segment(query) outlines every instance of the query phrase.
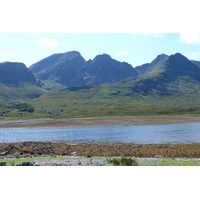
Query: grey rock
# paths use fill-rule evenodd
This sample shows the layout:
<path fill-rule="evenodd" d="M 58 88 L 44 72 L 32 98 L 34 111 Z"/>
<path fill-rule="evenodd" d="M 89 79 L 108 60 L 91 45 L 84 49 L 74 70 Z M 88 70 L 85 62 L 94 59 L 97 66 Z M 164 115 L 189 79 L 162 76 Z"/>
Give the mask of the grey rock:
<path fill-rule="evenodd" d="M 23 161 L 22 166 L 34 166 L 35 164 L 35 162 L 24 162 Z"/>
<path fill-rule="evenodd" d="M 0 166 L 6 166 L 6 162 L 0 162 Z"/>
<path fill-rule="evenodd" d="M 5 152 L 1 152 L 0 155 L 3 156 L 8 154 L 10 152 L 8 151 L 3 151 Z"/>
<path fill-rule="evenodd" d="M 153 157 L 158 158 L 164 158 L 164 156 L 160 155 L 156 155 Z"/>

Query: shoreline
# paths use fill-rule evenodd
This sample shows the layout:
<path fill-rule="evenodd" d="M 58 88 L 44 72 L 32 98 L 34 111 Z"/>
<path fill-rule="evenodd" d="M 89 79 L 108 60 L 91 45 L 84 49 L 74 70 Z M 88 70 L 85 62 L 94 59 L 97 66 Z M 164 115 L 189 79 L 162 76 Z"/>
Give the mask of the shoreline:
<path fill-rule="evenodd" d="M 22 142 L 17 141 L 15 142 L 0 142 L 0 157 L 20 153 L 21 155 L 28 154 L 32 155 L 36 154 L 40 155 L 44 154 L 51 155 L 74 156 L 106 156 L 143 157 L 149 157 L 161 156 L 167 158 L 176 158 L 180 157 L 189 158 L 200 158 L 200 143 L 190 144 L 144 144 L 122 143 L 81 143 L 55 142 L 51 141 L 45 142 L 22 141 Z M 62 119 L 22 120 L 0 120 L 0 128 L 46 128 L 66 127 L 89 126 L 123 125 L 131 126 L 146 125 L 156 125 L 160 124 L 200 122 L 200 116 L 153 116 L 149 117 L 143 116 L 138 117 L 115 117 L 83 119 Z"/>
<path fill-rule="evenodd" d="M 109 143 L 105 144 L 87 143 L 76 143 L 70 144 L 72 143 L 58 142 L 36 142 L 26 141 L 24 142 L 0 142 L 0 157 L 12 155 L 17 154 L 24 155 L 28 154 L 29 155 L 35 155 L 42 156 L 40 155 L 69 156 L 76 156 L 93 157 L 97 156 L 112 157 L 120 156 L 121 157 L 152 157 L 175 158 L 200 158 L 200 143 L 190 144 L 144 144 L 122 143 Z"/>
<path fill-rule="evenodd" d="M 71 127 L 92 126 L 101 126 L 122 125 L 130 126 L 147 125 L 172 124 L 177 123 L 181 123 L 200 122 L 200 116 L 195 116 L 181 115 L 179 116 L 145 116 L 123 117 L 114 117 L 92 118 L 80 118 L 58 119 L 42 119 L 20 120 L 0 120 L 0 128 L 46 128 L 67 127 Z"/>

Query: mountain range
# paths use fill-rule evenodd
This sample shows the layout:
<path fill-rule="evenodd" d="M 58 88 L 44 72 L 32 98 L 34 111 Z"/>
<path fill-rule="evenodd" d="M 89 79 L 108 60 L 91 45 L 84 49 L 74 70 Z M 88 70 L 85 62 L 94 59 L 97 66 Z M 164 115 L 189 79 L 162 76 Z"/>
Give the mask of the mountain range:
<path fill-rule="evenodd" d="M 129 64 L 125 62 L 120 62 L 112 58 L 107 54 L 97 55 L 94 59 L 86 61 L 78 51 L 71 51 L 64 53 L 54 54 L 32 65 L 28 68 L 22 63 L 14 63 L 10 62 L 0 63 L 0 105 L 11 104 L 17 102 L 29 101 L 42 112 L 49 112 L 47 107 L 55 108 L 59 108 L 58 110 L 70 111 L 71 113 L 76 112 L 72 109 L 82 109 L 83 115 L 87 112 L 87 108 L 95 110 L 99 104 L 99 109 L 103 110 L 114 105 L 120 107 L 120 113 L 126 107 L 128 113 L 128 107 L 141 106 L 159 106 L 163 107 L 174 106 L 200 106 L 199 100 L 200 96 L 200 61 L 189 60 L 186 57 L 179 53 L 169 56 L 164 54 L 158 55 L 153 61 L 134 68 Z"/>
<path fill-rule="evenodd" d="M 51 87 L 60 86 L 67 86 L 90 85 L 98 85 L 106 83 L 112 83 L 130 77 L 137 76 L 138 74 L 136 70 L 129 64 L 125 62 L 120 62 L 113 59 L 108 55 L 106 54 L 96 56 L 93 60 L 86 61 L 79 52 L 75 51 L 65 53 L 61 54 L 55 54 L 48 57 L 30 66 L 29 68 L 36 77 L 36 78 L 40 80 L 45 84 Z"/>

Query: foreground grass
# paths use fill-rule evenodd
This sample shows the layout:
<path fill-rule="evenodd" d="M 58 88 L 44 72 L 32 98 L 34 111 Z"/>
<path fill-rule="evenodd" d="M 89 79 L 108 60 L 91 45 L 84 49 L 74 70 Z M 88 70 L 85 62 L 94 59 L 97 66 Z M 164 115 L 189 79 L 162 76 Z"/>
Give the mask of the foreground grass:
<path fill-rule="evenodd" d="M 0 162 L 6 162 L 6 166 L 12 166 L 12 163 L 16 164 L 14 165 L 20 164 L 24 162 L 29 162 L 43 160 L 75 160 L 80 159 L 78 160 L 89 159 L 99 159 L 106 160 L 106 158 L 104 157 L 91 157 L 93 158 L 89 157 L 39 157 L 35 158 L 24 158 L 8 159 L 0 159 Z"/>
<path fill-rule="evenodd" d="M 140 166 L 200 166 L 200 160 L 179 160 L 167 158 L 162 158 L 164 159 L 157 159 L 152 161 L 148 161 L 148 163 L 145 163 L 145 161 L 142 165 L 141 163 Z"/>
<path fill-rule="evenodd" d="M 200 166 L 200 160 L 190 159 L 185 159 L 187 160 L 179 159 L 164 158 L 160 159 L 154 159 L 146 161 L 142 161 L 139 159 L 135 159 L 138 164 L 138 166 Z M 20 164 L 24 162 L 28 162 L 42 160 L 77 160 L 77 159 L 81 160 L 86 159 L 96 159 L 100 160 L 100 159 L 104 160 L 108 160 L 108 157 L 39 157 L 35 158 L 28 158 L 10 159 L 0 159 L 0 162 L 6 162 L 6 166 L 10 166 Z"/>

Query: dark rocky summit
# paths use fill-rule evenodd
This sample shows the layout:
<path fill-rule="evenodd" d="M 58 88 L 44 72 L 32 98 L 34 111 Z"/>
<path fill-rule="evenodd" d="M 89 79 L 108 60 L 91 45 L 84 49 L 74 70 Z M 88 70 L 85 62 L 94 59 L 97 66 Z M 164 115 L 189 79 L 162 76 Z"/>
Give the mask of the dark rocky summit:
<path fill-rule="evenodd" d="M 84 66 L 85 76 L 84 80 L 85 78 L 86 85 L 100 85 L 106 83 L 112 83 L 125 79 L 129 77 L 134 77 L 138 75 L 138 72 L 129 64 L 125 62 L 120 62 L 113 59 L 108 55 L 106 54 L 102 54 L 104 55 L 98 55 L 92 60 L 87 61 Z"/>
<path fill-rule="evenodd" d="M 84 58 L 83 58 L 79 52 L 75 51 L 70 52 L 58 54 L 55 54 L 44 59 L 36 63 L 30 67 L 30 69 L 34 74 L 40 80 L 47 85 L 52 86 L 57 84 L 67 86 L 84 85 L 84 75 L 81 67 L 85 62 Z"/>
<path fill-rule="evenodd" d="M 22 63 L 10 62 L 3 62 L 5 63 L 0 63 L 0 83 L 12 86 L 19 86 L 25 83 L 29 83 L 34 85 L 38 85 L 39 84 L 36 79 L 32 72 Z"/>
<path fill-rule="evenodd" d="M 130 64 L 123 62 L 119 62 L 111 58 L 109 55 L 105 54 L 96 56 L 93 60 L 90 60 L 86 62 L 79 52 L 75 51 L 70 51 L 72 52 L 67 52 L 63 54 L 55 54 L 36 63 L 29 68 L 39 80 L 43 81 L 47 85 L 51 86 L 57 84 L 65 86 L 93 85 L 98 85 L 106 83 L 112 83 L 130 77 L 137 76 L 138 73 L 135 70 Z"/>
<path fill-rule="evenodd" d="M 196 80 L 200 80 L 200 70 L 198 66 L 193 62 L 187 59 L 186 57 L 179 53 L 176 53 L 176 54 L 168 56 L 164 54 L 158 55 L 156 59 L 155 59 L 150 63 L 149 63 L 136 67 L 136 71 L 138 72 L 139 76 L 146 75 L 152 75 L 161 74 L 169 80 L 175 79 L 180 76 L 186 76 L 191 77 L 191 78 Z"/>

